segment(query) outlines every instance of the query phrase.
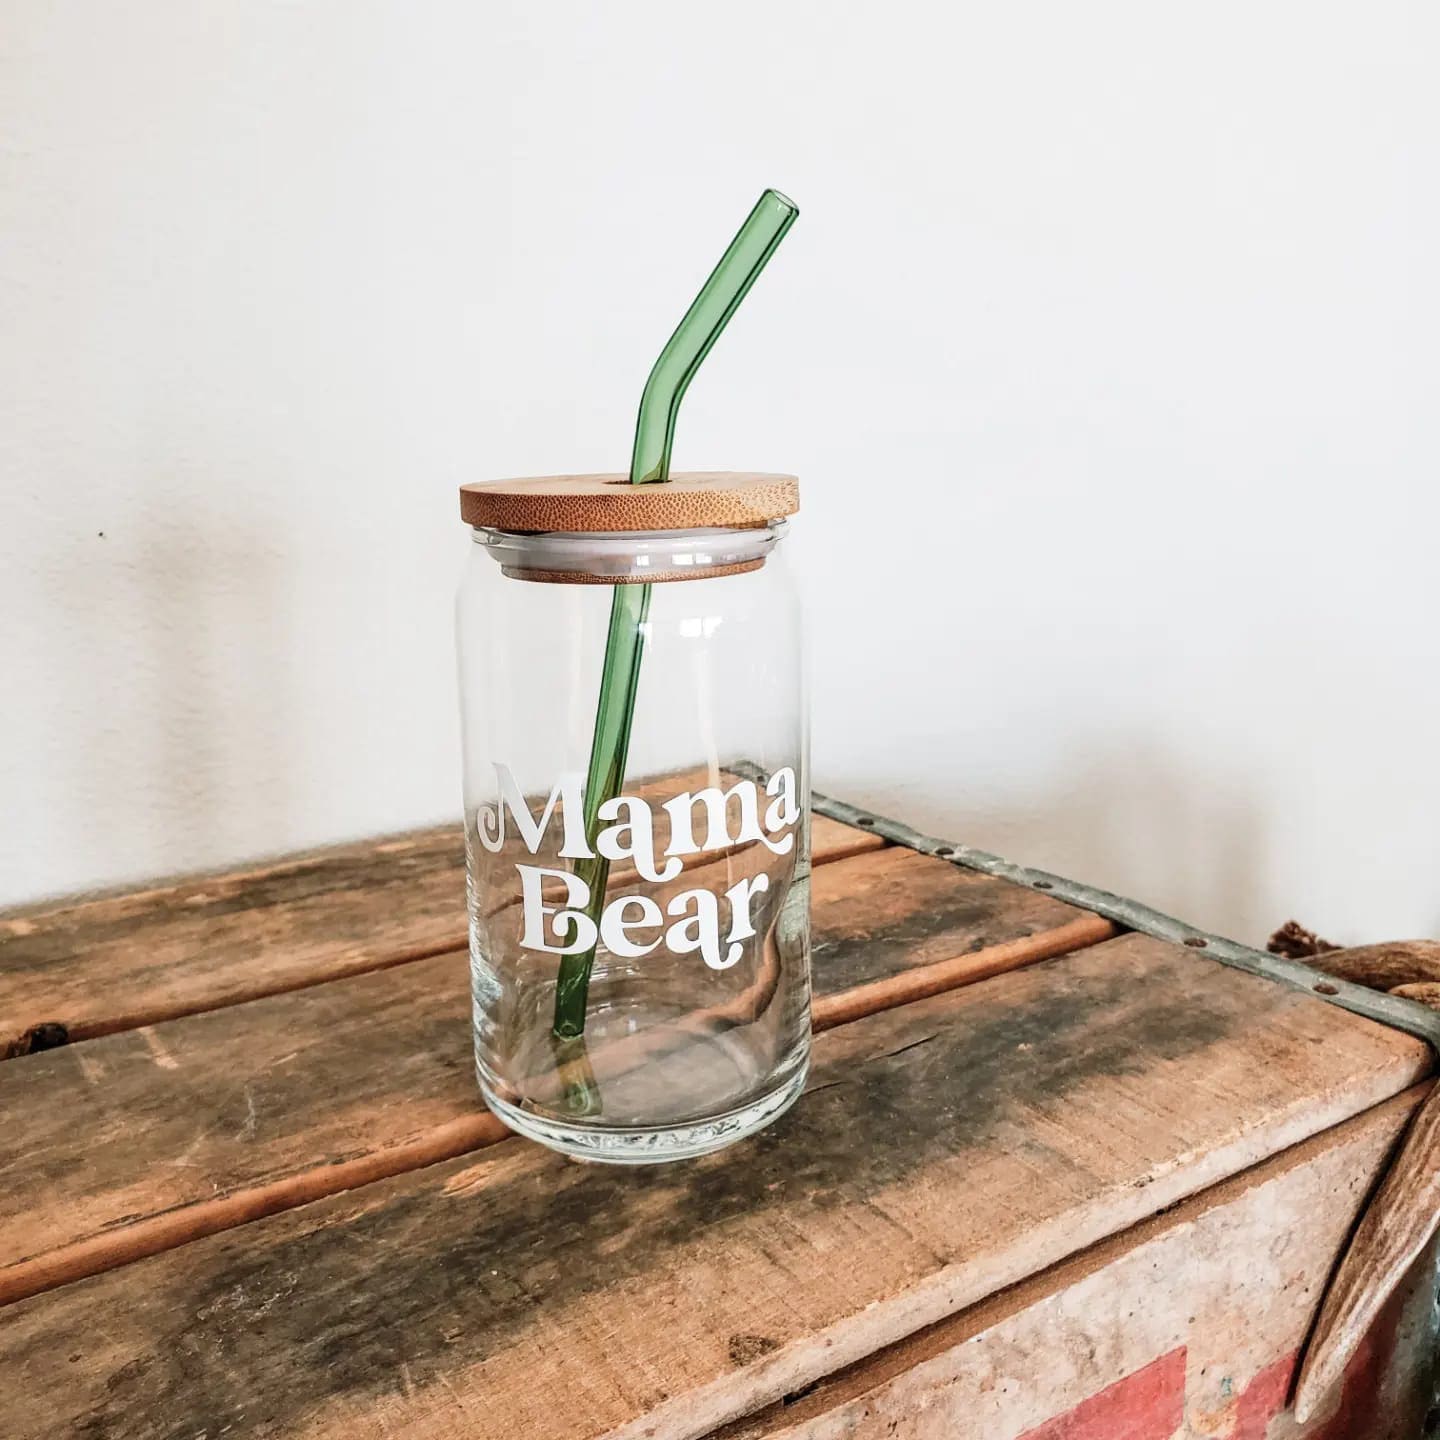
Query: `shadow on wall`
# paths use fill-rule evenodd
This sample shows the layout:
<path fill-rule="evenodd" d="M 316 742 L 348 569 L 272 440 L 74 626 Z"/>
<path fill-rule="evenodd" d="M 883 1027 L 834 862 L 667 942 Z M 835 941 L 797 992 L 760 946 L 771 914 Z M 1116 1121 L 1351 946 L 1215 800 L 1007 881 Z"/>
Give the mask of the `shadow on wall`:
<path fill-rule="evenodd" d="M 1063 776 L 1063 784 L 995 797 L 976 796 L 952 770 L 918 785 L 912 775 L 869 785 L 876 809 L 900 816 L 926 832 L 978 846 L 1016 862 L 1048 870 L 1134 898 L 1214 932 L 1257 946 L 1288 916 L 1276 913 L 1271 880 L 1266 868 L 1266 827 L 1259 807 L 1239 784 L 1227 787 L 1185 768 L 1148 741 L 1081 750 L 1055 763 L 1051 772 Z"/>
<path fill-rule="evenodd" d="M 31 713 L 26 719 L 40 753 L 28 782 L 26 808 L 43 817 L 50 868 L 19 884 L 19 894 L 56 893 L 80 875 L 140 878 L 209 866 L 232 856 L 266 849 L 266 838 L 286 832 L 299 761 L 287 739 L 297 731 L 286 565 L 258 525 L 216 525 L 214 515 L 190 516 L 181 502 L 168 504 L 161 522 L 151 512 L 142 523 L 110 520 L 104 533 L 92 532 L 55 563 L 37 567 L 42 593 L 33 606 L 27 666 Z M 64 856 L 64 874 L 54 873 L 55 856 Z"/>

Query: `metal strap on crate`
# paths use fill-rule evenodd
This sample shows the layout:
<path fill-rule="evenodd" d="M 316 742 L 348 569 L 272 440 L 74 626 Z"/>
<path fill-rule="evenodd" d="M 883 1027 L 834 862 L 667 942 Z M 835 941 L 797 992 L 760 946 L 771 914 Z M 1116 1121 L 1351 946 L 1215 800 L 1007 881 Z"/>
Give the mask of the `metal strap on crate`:
<path fill-rule="evenodd" d="M 841 823 L 866 830 L 927 855 L 1040 892 L 1099 915 L 1127 929 L 1192 948 L 1225 965 L 1296 988 L 1339 1007 L 1425 1040 L 1440 1055 L 1440 1013 L 1417 1003 L 1322 974 L 1304 963 L 1255 949 L 1196 928 L 1141 903 L 1048 872 L 1017 865 L 988 852 L 953 841 L 928 836 L 904 824 L 816 792 L 811 797 L 813 810 Z M 736 771 L 754 768 L 735 766 Z"/>

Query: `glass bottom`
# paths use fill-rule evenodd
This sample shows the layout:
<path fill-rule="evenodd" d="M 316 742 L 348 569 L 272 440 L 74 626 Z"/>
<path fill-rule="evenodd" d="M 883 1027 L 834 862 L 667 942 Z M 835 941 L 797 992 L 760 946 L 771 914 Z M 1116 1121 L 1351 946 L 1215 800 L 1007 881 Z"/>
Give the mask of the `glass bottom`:
<path fill-rule="evenodd" d="M 573 1158 L 611 1164 L 640 1165 L 692 1158 L 724 1148 L 761 1130 L 784 1113 L 803 1092 L 808 1071 L 808 1058 L 780 1085 L 739 1108 L 692 1122 L 668 1126 L 622 1127 L 571 1124 L 516 1107 L 496 1096 L 481 1079 L 480 1089 L 488 1107 L 517 1133 Z"/>

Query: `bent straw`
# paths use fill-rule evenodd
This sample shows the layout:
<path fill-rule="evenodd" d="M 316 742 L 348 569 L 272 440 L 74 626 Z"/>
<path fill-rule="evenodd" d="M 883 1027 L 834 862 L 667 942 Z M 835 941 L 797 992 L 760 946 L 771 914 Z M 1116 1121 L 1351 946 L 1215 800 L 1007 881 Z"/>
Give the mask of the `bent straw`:
<path fill-rule="evenodd" d="M 765 190 L 661 352 L 647 380 L 639 406 L 630 473 L 631 484 L 667 482 L 678 407 L 693 376 L 799 213 L 796 205 L 773 189 Z M 651 592 L 649 583 L 614 585 L 604 662 L 584 798 L 586 848 L 595 853 L 600 805 L 618 795 L 623 783 Z M 562 956 L 556 988 L 553 1030 L 556 1038 L 567 1039 L 583 1036 L 590 976 L 596 950 Z M 576 863 L 576 873 L 589 885 L 588 917 L 598 926 L 610 864 L 598 854 Z"/>

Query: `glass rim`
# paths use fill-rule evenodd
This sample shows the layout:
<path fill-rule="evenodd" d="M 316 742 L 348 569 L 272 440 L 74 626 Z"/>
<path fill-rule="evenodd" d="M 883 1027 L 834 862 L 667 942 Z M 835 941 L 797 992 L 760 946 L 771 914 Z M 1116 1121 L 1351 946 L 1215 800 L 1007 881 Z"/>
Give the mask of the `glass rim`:
<path fill-rule="evenodd" d="M 584 532 L 553 531 L 533 532 L 499 530 L 482 526 L 472 526 L 472 541 L 499 563 L 506 577 L 562 583 L 591 583 L 608 584 L 679 581 L 745 573 L 760 568 L 790 527 L 785 519 L 777 519 L 760 526 L 740 528 L 699 527 L 691 529 L 658 531 Z"/>

